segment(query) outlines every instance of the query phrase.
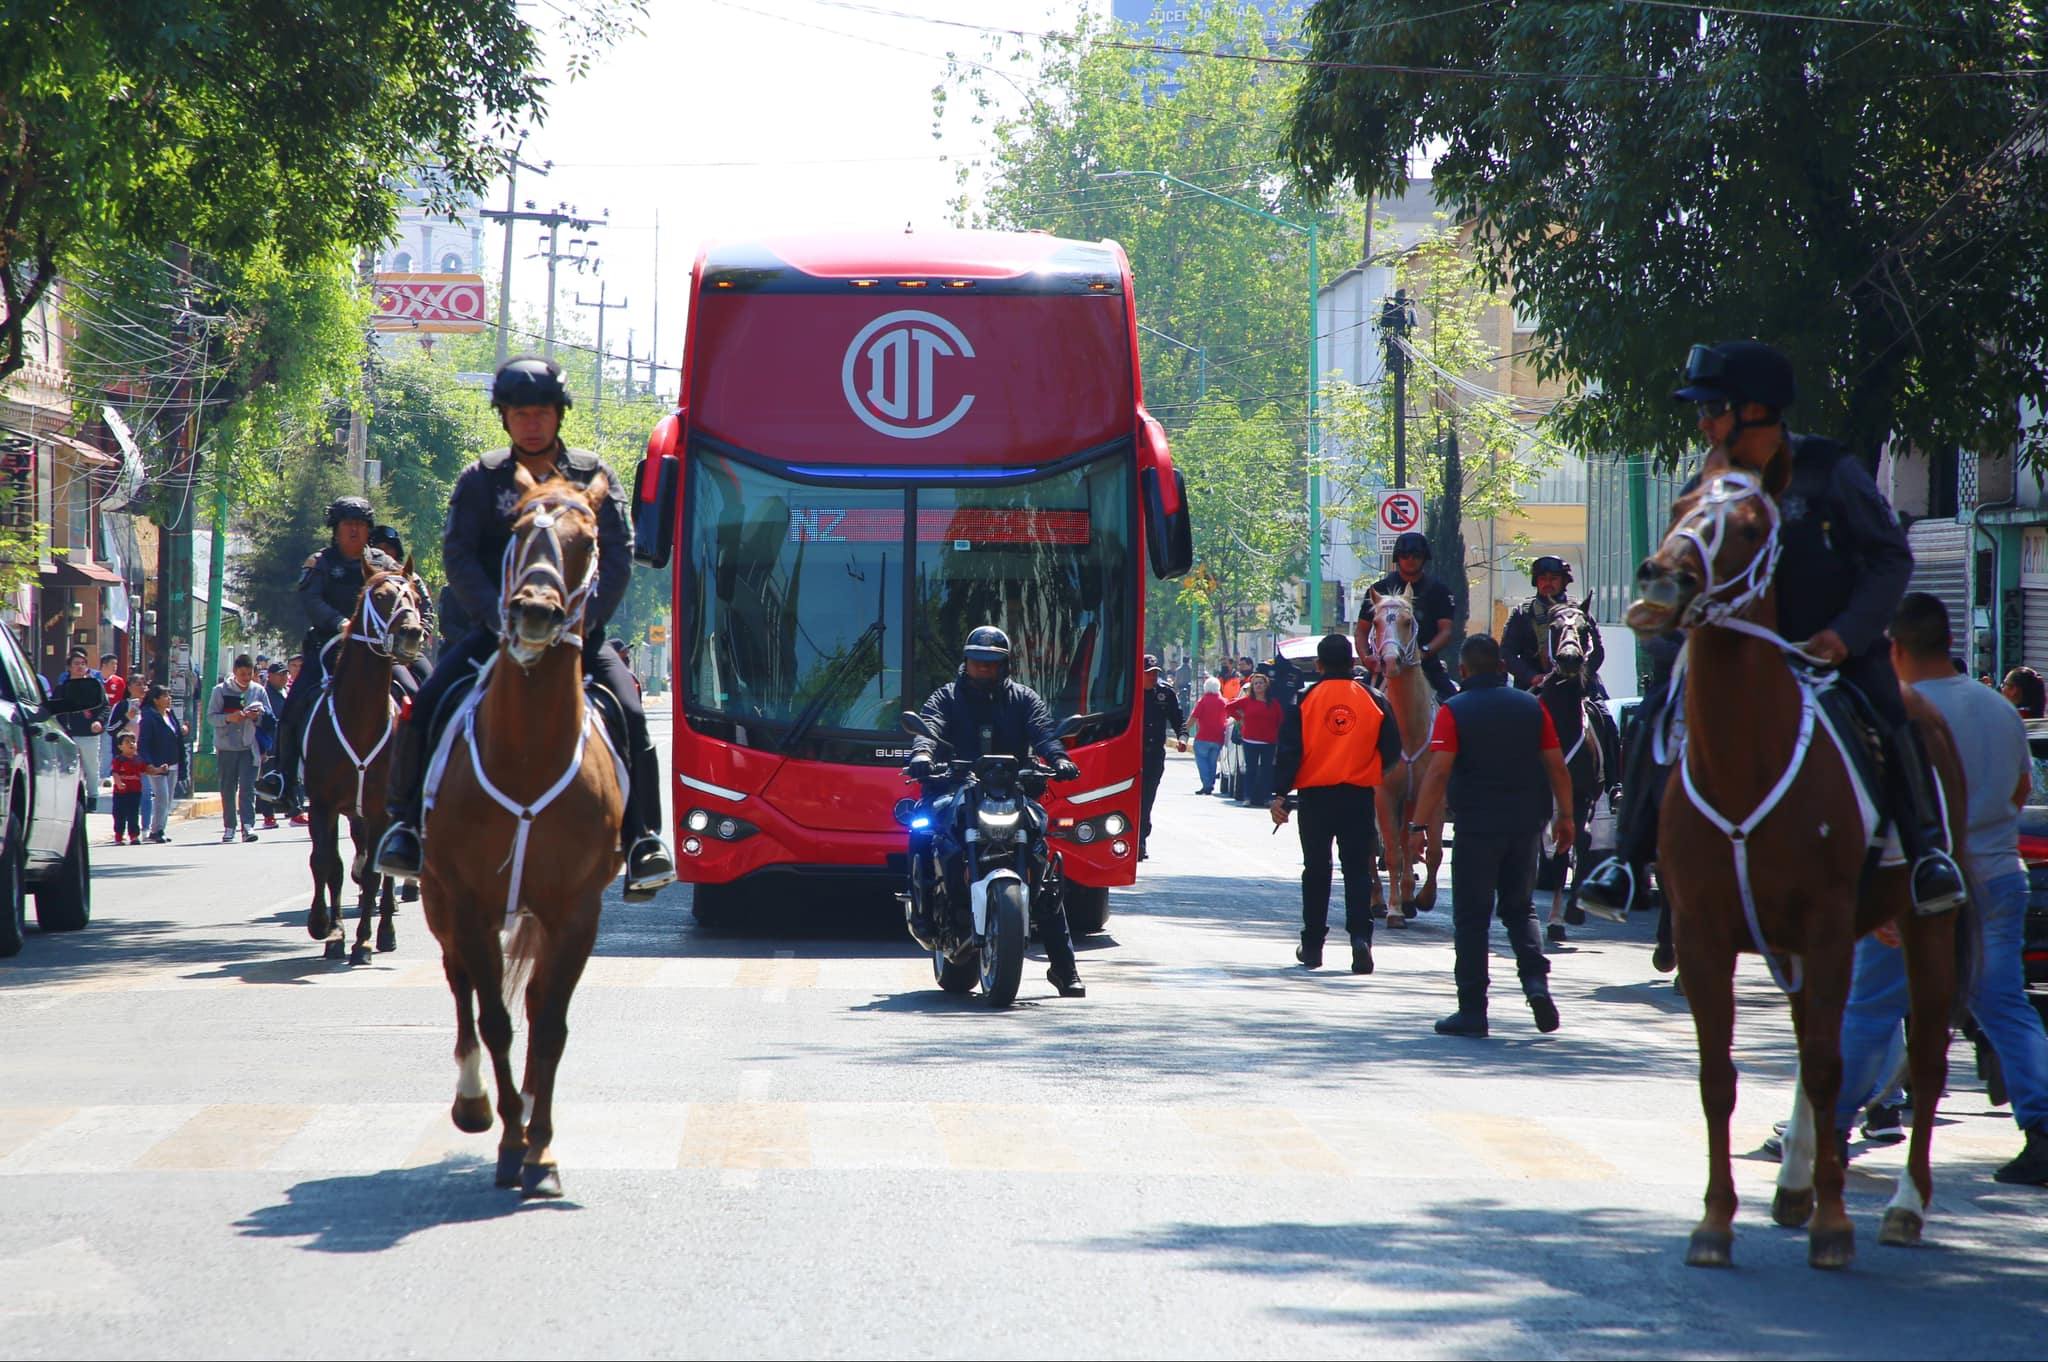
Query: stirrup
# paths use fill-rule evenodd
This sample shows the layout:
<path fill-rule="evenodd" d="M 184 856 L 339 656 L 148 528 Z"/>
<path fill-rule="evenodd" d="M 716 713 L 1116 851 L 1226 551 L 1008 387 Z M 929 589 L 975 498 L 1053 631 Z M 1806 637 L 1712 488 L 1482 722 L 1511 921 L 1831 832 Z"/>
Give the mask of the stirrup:
<path fill-rule="evenodd" d="M 282 771 L 274 769 L 264 774 L 256 783 L 255 792 L 257 796 L 272 804 L 281 803 L 286 799 L 287 787 Z"/>
<path fill-rule="evenodd" d="M 1585 882 L 1578 887 L 1576 898 L 1578 906 L 1586 912 L 1613 922 L 1626 922 L 1626 908 L 1636 899 L 1637 885 L 1632 865 L 1618 856 L 1610 856 L 1590 871 Z M 1626 883 L 1626 895 L 1618 906 L 1598 897 L 1600 877 L 1618 871 Z"/>
<path fill-rule="evenodd" d="M 635 841 L 627 854 L 627 875 L 625 893 L 637 899 L 651 898 L 657 890 L 675 882 L 677 877 L 673 857 L 663 839 L 651 832 Z M 645 857 L 646 865 L 640 864 Z"/>
<path fill-rule="evenodd" d="M 396 821 L 389 827 L 376 848 L 375 869 L 378 873 L 399 880 L 416 880 L 421 874 L 423 851 L 418 833 L 406 821 Z M 395 844 L 400 838 L 410 839 L 411 861 L 400 859 L 402 849 Z"/>
<path fill-rule="evenodd" d="M 1926 853 L 1913 864 L 1911 875 L 1914 913 L 1919 916 L 1933 916 L 1954 911 L 1967 903 L 1967 888 L 1960 870 L 1948 852 L 1937 849 Z M 1939 884 L 1931 889 L 1924 901 L 1919 895 L 1919 884 L 1922 874 L 1931 870 L 1938 875 L 1945 871 L 1946 884 Z"/>

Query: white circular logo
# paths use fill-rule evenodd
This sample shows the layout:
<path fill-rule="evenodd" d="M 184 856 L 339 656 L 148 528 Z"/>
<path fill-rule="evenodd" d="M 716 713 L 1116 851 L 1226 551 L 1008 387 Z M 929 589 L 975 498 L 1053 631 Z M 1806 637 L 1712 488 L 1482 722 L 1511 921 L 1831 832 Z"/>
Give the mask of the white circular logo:
<path fill-rule="evenodd" d="M 975 396 L 964 393 L 944 415 L 934 416 L 937 405 L 935 376 L 937 358 L 974 358 L 974 350 L 962 332 L 951 322 L 934 314 L 917 310 L 900 310 L 880 316 L 863 327 L 848 346 L 842 364 L 842 389 L 852 410 L 870 429 L 898 439 L 920 439 L 940 434 L 958 423 L 971 407 Z"/>

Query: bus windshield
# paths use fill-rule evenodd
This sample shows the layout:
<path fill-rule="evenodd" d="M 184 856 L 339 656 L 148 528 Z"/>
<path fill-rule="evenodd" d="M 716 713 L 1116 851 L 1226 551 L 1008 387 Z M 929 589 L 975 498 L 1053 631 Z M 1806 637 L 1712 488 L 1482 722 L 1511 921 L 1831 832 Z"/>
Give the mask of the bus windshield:
<path fill-rule="evenodd" d="M 976 626 L 995 623 L 1013 639 L 1013 676 L 1039 692 L 1055 715 L 1126 709 L 1132 697 L 1137 582 L 1130 561 L 1131 481 L 1128 449 L 1027 482 L 904 487 L 862 478 L 836 482 L 791 479 L 700 445 L 692 449 L 687 508 L 683 700 L 693 715 L 731 720 L 741 741 L 774 747 L 794 729 L 853 735 L 898 735 L 897 713 L 915 707 L 956 673 L 962 639 Z M 902 624 L 907 600 L 914 615 L 909 631 Z"/>

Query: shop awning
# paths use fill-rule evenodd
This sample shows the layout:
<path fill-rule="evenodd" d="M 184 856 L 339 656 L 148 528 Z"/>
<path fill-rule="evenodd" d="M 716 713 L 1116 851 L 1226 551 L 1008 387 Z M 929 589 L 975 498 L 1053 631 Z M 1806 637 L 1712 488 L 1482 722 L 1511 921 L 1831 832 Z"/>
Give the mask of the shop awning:
<path fill-rule="evenodd" d="M 121 577 L 106 567 L 88 560 L 75 562 L 67 559 L 58 559 L 52 568 L 38 573 L 39 581 L 46 587 L 71 588 L 117 586 L 125 585 Z"/>

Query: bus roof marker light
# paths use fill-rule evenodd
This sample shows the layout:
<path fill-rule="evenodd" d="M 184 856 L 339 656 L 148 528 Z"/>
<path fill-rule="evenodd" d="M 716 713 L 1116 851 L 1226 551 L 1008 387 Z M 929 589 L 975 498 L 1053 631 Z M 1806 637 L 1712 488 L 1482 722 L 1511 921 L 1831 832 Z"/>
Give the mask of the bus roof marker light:
<path fill-rule="evenodd" d="M 880 280 L 872 278 L 859 278 L 848 281 L 853 288 L 871 288 L 879 284 Z"/>
<path fill-rule="evenodd" d="M 974 281 L 970 280 L 951 280 L 946 282 L 945 287 L 951 289 L 965 289 L 974 287 Z"/>

